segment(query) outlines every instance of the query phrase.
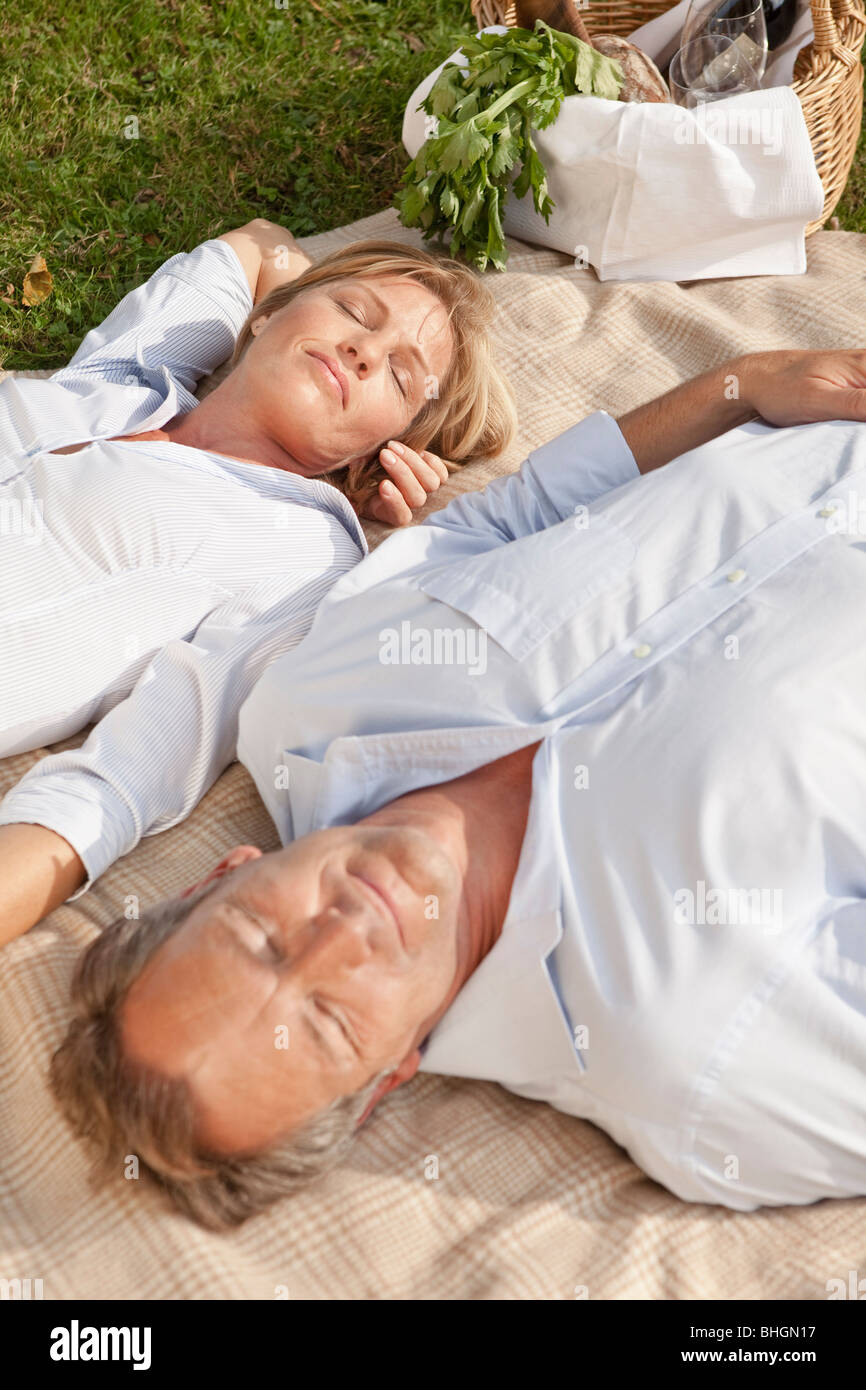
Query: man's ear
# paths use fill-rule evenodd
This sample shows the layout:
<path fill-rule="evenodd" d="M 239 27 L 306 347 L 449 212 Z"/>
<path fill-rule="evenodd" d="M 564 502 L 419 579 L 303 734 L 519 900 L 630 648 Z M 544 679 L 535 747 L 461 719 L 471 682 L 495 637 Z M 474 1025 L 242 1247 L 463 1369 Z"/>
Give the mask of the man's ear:
<path fill-rule="evenodd" d="M 400 1064 L 394 1073 L 382 1080 L 377 1087 L 361 1118 L 357 1122 L 356 1129 L 360 1127 L 366 1120 L 378 1102 L 389 1092 L 405 1082 L 411 1080 L 416 1073 L 422 1057 L 420 1050 L 415 1049 Z"/>
<path fill-rule="evenodd" d="M 234 847 L 211 871 L 207 876 L 192 886 L 186 889 L 177 896 L 182 899 L 190 896 L 201 888 L 230 872 L 245 863 L 262 855 L 262 851 L 253 845 L 240 845 Z"/>

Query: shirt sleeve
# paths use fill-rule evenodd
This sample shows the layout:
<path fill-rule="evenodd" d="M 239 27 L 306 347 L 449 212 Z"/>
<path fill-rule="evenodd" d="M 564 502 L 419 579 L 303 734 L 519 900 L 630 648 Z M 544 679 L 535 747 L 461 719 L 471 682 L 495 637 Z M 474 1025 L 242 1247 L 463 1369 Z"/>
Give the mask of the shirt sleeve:
<path fill-rule="evenodd" d="M 488 532 L 495 543 L 511 541 L 548 528 L 574 515 L 576 507 L 588 505 L 606 493 L 641 476 L 634 457 L 616 421 L 603 410 L 598 410 L 532 452 L 514 474 L 495 479 L 482 490 L 461 495 L 420 524 L 453 532 Z"/>
<path fill-rule="evenodd" d="M 67 840 L 85 864 L 86 881 L 69 900 L 79 897 L 117 858 L 133 849 L 141 837 L 167 829 L 184 819 L 236 754 L 239 709 L 265 667 L 302 640 L 326 591 L 346 569 L 342 564 L 328 567 L 288 596 L 276 597 L 274 582 L 228 601 L 206 618 L 191 639 L 171 641 L 155 656 L 128 697 L 113 708 L 98 723 L 80 748 L 52 754 L 37 762 L 0 803 L 0 824 L 33 823 L 54 830 Z"/>
<path fill-rule="evenodd" d="M 249 284 L 238 256 L 227 242 L 212 238 L 187 253 L 177 253 L 161 265 L 146 282 L 127 293 L 102 323 L 88 332 L 68 364 L 50 377 L 68 387 L 89 386 L 95 377 L 117 384 L 151 384 L 148 373 L 165 365 L 176 382 L 192 393 L 199 379 L 217 369 L 231 353 L 241 328 L 254 304 Z"/>

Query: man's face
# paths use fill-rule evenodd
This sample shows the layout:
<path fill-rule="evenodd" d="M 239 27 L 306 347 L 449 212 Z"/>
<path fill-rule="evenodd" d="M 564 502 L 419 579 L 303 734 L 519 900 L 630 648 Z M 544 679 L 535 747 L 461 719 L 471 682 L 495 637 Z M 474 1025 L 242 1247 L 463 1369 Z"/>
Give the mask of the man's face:
<path fill-rule="evenodd" d="M 220 1153 L 254 1151 L 289 1133 L 338 1097 L 359 1090 L 384 1068 L 403 1064 L 406 1080 L 417 1067 L 416 1049 L 452 997 L 462 950 L 458 921 L 461 876 L 449 855 L 423 830 L 370 823 L 319 831 L 266 856 L 254 850 L 196 905 L 185 922 L 155 953 L 126 996 L 121 1021 L 125 1054 L 163 1074 L 188 1079 L 198 1104 L 197 1139 Z M 391 900 L 398 924 L 382 895 Z"/>
<path fill-rule="evenodd" d="M 327 472 L 346 463 L 370 459 L 387 439 L 399 438 L 447 374 L 453 342 L 446 309 L 437 296 L 415 282 L 395 277 L 345 280 L 304 290 L 286 306 L 253 324 L 255 334 L 236 369 L 243 407 L 266 424 L 269 435 L 298 463 L 297 471 L 308 476 Z M 328 356 L 345 377 L 345 401 L 316 355 Z"/>

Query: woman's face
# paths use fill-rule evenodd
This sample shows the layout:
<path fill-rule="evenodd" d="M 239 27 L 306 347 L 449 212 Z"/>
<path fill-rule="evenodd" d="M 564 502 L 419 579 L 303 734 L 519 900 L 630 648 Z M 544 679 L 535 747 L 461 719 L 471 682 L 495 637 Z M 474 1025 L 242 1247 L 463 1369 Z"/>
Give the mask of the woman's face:
<path fill-rule="evenodd" d="M 414 281 L 389 276 L 372 279 L 348 279 L 304 290 L 287 306 L 253 322 L 253 337 L 236 370 L 245 408 L 266 424 L 267 432 L 299 465 L 298 471 L 311 476 L 373 457 L 388 439 L 398 439 L 429 398 L 437 395 L 451 359 L 453 340 L 446 309 L 436 295 Z M 328 358 L 344 381 L 340 391 L 321 359 Z"/>

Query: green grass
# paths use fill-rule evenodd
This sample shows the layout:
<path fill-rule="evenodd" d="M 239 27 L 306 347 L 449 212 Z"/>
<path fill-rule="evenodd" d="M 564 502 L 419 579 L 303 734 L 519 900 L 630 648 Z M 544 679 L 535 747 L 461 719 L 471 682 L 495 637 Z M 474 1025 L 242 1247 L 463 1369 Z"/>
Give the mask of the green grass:
<path fill-rule="evenodd" d="M 835 210 L 842 229 L 851 231 L 866 232 L 866 117 L 864 122 L 846 188 Z M 866 63 L 866 44 L 861 53 L 861 61 Z"/>
<path fill-rule="evenodd" d="M 0 6 L 0 296 L 13 284 L 15 304 L 0 301 L 0 364 L 8 369 L 51 368 L 69 359 L 86 330 L 103 319 L 122 296 L 171 255 L 260 215 L 305 236 L 366 216 L 390 205 L 408 160 L 400 138 L 405 102 L 415 86 L 476 28 L 465 0 L 315 0 L 289 0 L 285 9 L 269 0 L 132 0 L 131 4 L 99 0 L 49 0 L 45 6 Z M 21 306 L 22 280 L 35 254 L 43 255 L 54 278 L 54 292 L 39 306 Z"/>
<path fill-rule="evenodd" d="M 257 216 L 268 217 L 303 237 L 369 215 L 390 205 L 408 160 L 400 138 L 404 105 L 413 88 L 475 28 L 468 0 L 281 0 L 213 0 L 49 0 L 44 6 L 7 5 L 0 10 L 0 365 L 8 369 L 53 368 L 69 359 L 85 332 L 169 256 Z M 866 230 L 866 146 L 862 143 L 851 184 L 838 212 L 843 227 Z M 54 278 L 53 294 L 40 306 L 21 305 L 22 280 L 35 254 L 43 255 Z M 12 304 L 2 298 L 12 283 Z"/>

